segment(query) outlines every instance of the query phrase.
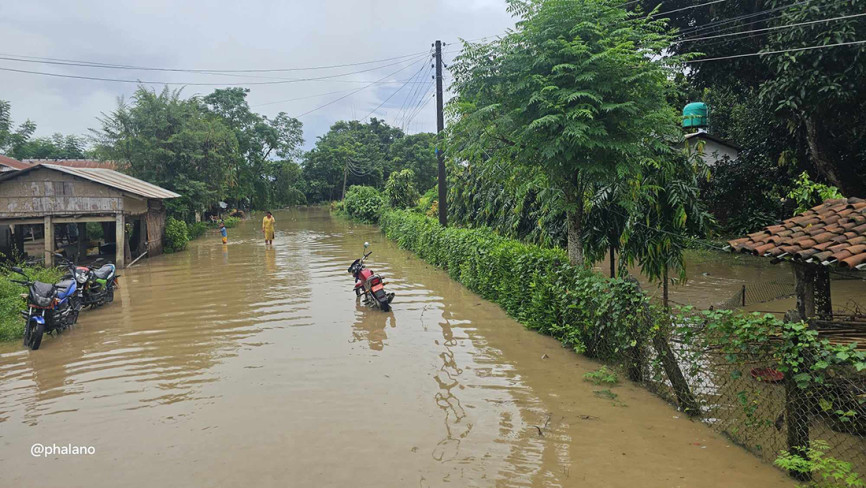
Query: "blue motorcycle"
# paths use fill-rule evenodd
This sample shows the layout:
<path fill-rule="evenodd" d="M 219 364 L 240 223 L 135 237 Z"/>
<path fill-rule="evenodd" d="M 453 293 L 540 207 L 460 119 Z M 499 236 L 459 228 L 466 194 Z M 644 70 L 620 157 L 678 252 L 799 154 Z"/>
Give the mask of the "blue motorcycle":
<path fill-rule="evenodd" d="M 39 349 L 44 334 L 58 333 L 75 324 L 81 309 L 81 298 L 74 275 L 68 275 L 62 280 L 54 284 L 32 281 L 21 268 L 12 266 L 11 270 L 25 277 L 26 281 L 12 280 L 14 282 L 28 287 L 28 294 L 22 294 L 27 300 L 28 310 L 20 312 L 26 320 L 23 344 L 33 350 Z M 67 262 L 67 267 L 71 268 L 74 274 L 74 266 Z"/>

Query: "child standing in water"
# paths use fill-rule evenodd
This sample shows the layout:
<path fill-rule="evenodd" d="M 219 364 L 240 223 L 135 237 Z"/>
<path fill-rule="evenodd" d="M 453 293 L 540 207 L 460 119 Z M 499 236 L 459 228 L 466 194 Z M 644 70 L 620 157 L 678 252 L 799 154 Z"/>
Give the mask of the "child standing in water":
<path fill-rule="evenodd" d="M 222 242 L 223 244 L 227 244 L 227 229 L 225 226 L 224 222 L 220 222 L 219 228 L 221 236 L 222 236 Z"/>

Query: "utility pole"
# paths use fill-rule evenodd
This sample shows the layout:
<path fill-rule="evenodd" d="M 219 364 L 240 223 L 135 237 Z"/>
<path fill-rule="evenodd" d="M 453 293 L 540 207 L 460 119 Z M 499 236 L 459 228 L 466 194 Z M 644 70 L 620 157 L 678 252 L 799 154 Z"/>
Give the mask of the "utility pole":
<path fill-rule="evenodd" d="M 437 137 L 436 152 L 438 163 L 438 197 L 439 195 L 438 208 L 439 222 L 441 226 L 447 227 L 447 188 L 444 157 L 441 149 L 442 141 L 442 133 L 444 129 L 443 97 L 442 78 L 442 42 L 438 39 L 435 43 L 436 96 L 437 112 Z"/>
<path fill-rule="evenodd" d="M 342 189 L 342 195 L 341 200 L 345 200 L 346 191 L 346 187 L 348 170 L 348 158 L 344 166 L 344 177 Z"/>

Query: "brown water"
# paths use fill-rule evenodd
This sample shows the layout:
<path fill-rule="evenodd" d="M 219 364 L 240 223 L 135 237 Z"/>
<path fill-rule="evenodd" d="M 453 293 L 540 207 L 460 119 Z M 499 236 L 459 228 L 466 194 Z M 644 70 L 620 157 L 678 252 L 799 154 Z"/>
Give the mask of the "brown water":
<path fill-rule="evenodd" d="M 192 243 L 188 252 L 154 258 L 123 272 L 117 302 L 83 315 L 76 329 L 57 338 L 46 338 L 40 351 L 29 352 L 14 344 L 0 345 L 0 487 L 234 486 L 363 486 L 386 487 L 488 486 L 743 487 L 791 486 L 786 477 L 637 386 L 614 386 L 615 400 L 593 393 L 604 388 L 582 381 L 582 374 L 599 366 L 561 347 L 555 340 L 529 331 L 437 270 L 387 241 L 376 229 L 332 219 L 324 209 L 278 212 L 275 246 L 266 248 L 253 221 L 231 230 L 227 247 L 212 233 Z M 397 293 L 393 313 L 383 313 L 356 303 L 346 266 L 360 254 L 364 240 L 372 242 L 371 268 L 385 275 L 390 290 Z M 29 448 L 33 443 L 94 446 L 93 455 L 32 457 Z"/>

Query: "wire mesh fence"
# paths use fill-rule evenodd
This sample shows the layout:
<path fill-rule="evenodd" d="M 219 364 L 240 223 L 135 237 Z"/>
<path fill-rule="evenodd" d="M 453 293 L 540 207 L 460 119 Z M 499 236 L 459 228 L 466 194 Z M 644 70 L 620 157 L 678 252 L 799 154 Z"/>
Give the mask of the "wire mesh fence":
<path fill-rule="evenodd" d="M 586 346 L 589 355 L 603 361 L 616 364 L 629 379 L 640 381 L 648 389 L 767 462 L 772 463 L 785 451 L 804 455 L 811 446 L 826 446 L 824 455 L 849 464 L 854 471 L 866 476 L 866 371 L 856 371 L 855 364 L 862 366 L 862 359 L 847 362 L 846 354 L 861 354 L 855 348 L 847 349 L 819 338 L 800 348 L 791 345 L 790 333 L 781 329 L 783 322 L 774 318 L 765 318 L 752 332 L 755 337 L 736 337 L 728 330 L 712 326 L 707 315 L 692 310 L 674 316 L 666 325 L 658 326 L 659 314 L 646 308 L 647 320 L 654 320 L 654 326 L 644 331 L 635 331 L 629 348 L 612 348 L 603 335 Z M 814 329 L 804 325 L 802 333 L 809 337 Z M 730 312 L 716 312 L 733 318 L 740 315 Z M 839 357 L 846 360 L 828 360 L 828 354 Z M 761 339 L 758 331 L 762 326 L 766 332 Z M 790 364 L 799 364 L 799 369 L 790 368 Z"/>

